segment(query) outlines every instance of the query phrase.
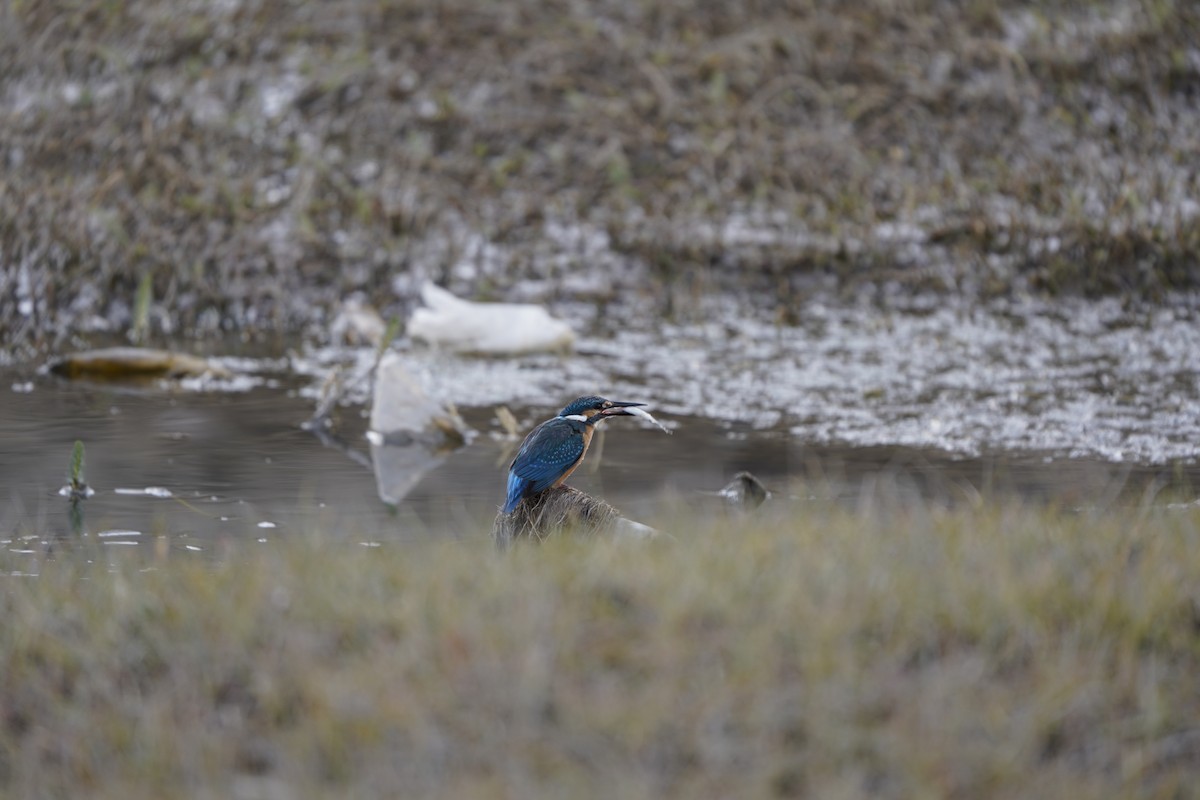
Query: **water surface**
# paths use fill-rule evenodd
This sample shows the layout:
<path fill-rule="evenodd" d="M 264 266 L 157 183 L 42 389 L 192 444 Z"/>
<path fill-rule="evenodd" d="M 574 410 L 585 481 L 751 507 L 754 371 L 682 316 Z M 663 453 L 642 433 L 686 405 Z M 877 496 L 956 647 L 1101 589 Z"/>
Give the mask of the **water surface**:
<path fill-rule="evenodd" d="M 478 435 L 428 473 L 399 505 L 384 504 L 378 497 L 365 435 L 374 352 L 369 348 L 299 347 L 285 355 L 225 351 L 232 380 L 106 384 L 72 383 L 26 367 L 0 374 L 0 481 L 6 500 L 0 512 L 0 540 L 19 549 L 26 537 L 76 535 L 59 490 L 66 480 L 72 444 L 81 439 L 87 447 L 87 479 L 97 493 L 83 505 L 82 532 L 117 546 L 169 536 L 170 546 L 203 553 L 231 540 L 269 541 L 284 535 L 331 535 L 368 543 L 434 535 L 477 539 L 485 534 L 502 496 L 505 469 L 516 442 L 502 433 L 493 408 L 507 403 L 526 431 L 576 394 L 603 391 L 619 399 L 644 400 L 675 432 L 669 436 L 630 418 L 613 420 L 571 483 L 616 505 L 631 517 L 653 521 L 666 502 L 717 503 L 710 495 L 740 470 L 750 470 L 802 514 L 804 501 L 819 496 L 858 504 L 881 492 L 919 502 L 953 503 L 1006 494 L 1081 507 L 1139 501 L 1166 488 L 1188 503 L 1200 478 L 1200 329 L 1188 305 L 1131 313 L 1112 303 L 960 310 L 931 304 L 903 309 L 814 302 L 799 310 L 793 323 L 713 309 L 710 318 L 640 327 L 629 318 L 577 315 L 577 324 L 592 330 L 572 357 L 460 358 L 397 342 L 403 364 L 433 397 L 455 403 Z M 335 415 L 334 442 L 323 442 L 300 426 L 312 413 L 321 385 L 334 369 L 347 387 Z"/>

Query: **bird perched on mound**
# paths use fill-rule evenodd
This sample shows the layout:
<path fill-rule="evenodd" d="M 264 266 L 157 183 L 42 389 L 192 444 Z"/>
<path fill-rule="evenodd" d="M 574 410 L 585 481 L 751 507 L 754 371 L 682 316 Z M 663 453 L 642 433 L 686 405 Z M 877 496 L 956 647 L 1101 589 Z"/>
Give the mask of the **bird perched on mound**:
<path fill-rule="evenodd" d="M 642 403 L 614 401 L 598 396 L 585 396 L 572 401 L 555 417 L 540 424 L 523 441 L 510 467 L 503 513 L 512 513 L 524 498 L 561 485 L 583 460 L 597 424 L 611 416 L 628 415 L 650 416 L 638 408 Z"/>

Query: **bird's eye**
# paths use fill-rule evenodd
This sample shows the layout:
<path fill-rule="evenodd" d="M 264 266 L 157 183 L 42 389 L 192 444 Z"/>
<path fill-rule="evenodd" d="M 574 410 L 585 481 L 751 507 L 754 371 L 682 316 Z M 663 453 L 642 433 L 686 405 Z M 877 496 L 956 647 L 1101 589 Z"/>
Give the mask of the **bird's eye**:
<path fill-rule="evenodd" d="M 612 405 L 611 401 L 604 401 L 600 406 L 602 409 L 612 407 Z"/>

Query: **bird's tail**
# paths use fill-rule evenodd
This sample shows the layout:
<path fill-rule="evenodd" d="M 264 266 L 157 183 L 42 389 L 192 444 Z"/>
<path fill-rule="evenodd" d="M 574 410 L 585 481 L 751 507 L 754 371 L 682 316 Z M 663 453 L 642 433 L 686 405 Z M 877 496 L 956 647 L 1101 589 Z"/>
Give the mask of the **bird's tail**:
<path fill-rule="evenodd" d="M 529 482 L 510 471 L 508 478 L 506 500 L 503 509 L 503 513 L 512 513 L 520 502 L 529 484 Z"/>

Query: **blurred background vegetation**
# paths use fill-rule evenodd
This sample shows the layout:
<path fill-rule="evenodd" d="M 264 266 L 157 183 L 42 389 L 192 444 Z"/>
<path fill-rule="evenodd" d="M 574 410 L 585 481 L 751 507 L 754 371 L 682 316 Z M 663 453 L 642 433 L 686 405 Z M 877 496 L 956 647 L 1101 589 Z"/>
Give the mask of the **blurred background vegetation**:
<path fill-rule="evenodd" d="M 707 0 L 482 3 L 471 0 L 202 3 L 14 0 L 0 6 L 0 337 L 11 343 L 36 341 L 64 326 L 127 329 L 138 285 L 149 274 L 155 298 L 172 311 L 166 325 L 202 334 L 233 328 L 297 329 L 323 321 L 332 302 L 358 289 L 382 307 L 410 295 L 414 279 L 434 278 L 474 297 L 555 296 L 611 294 L 682 278 L 698 291 L 767 287 L 773 304 L 820 286 L 937 289 L 983 298 L 1027 291 L 1126 294 L 1154 298 L 1199 280 L 1200 6 L 1181 0 L 1018 2 L 715 2 Z"/>

